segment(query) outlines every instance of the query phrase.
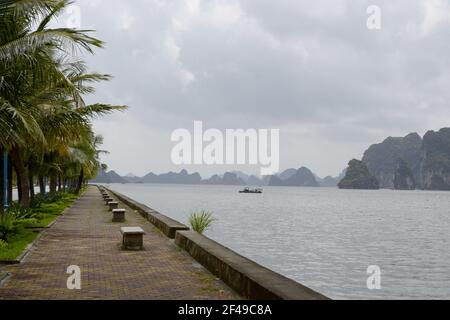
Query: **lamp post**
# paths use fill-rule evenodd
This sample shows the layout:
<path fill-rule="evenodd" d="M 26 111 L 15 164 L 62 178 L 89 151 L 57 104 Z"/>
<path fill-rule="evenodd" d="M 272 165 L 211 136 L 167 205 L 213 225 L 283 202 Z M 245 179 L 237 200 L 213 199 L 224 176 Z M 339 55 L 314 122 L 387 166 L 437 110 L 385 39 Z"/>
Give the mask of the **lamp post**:
<path fill-rule="evenodd" d="M 3 204 L 5 211 L 8 207 L 8 152 L 5 151 L 4 154 L 4 158 L 3 156 L 4 163 L 3 167 L 4 171 L 4 188 L 3 193 L 4 191 L 4 204 Z"/>

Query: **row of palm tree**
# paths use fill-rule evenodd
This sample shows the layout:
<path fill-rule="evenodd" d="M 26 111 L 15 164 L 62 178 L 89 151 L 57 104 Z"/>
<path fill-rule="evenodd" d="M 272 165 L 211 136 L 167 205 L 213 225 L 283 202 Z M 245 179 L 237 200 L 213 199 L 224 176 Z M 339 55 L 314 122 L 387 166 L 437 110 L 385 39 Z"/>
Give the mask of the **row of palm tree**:
<path fill-rule="evenodd" d="M 86 105 L 83 97 L 94 92 L 93 83 L 110 80 L 109 75 L 88 72 L 85 63 L 77 57 L 80 52 L 92 54 L 94 49 L 103 47 L 103 42 L 91 36 L 92 31 L 66 28 L 50 28 L 50 24 L 71 2 L 67 0 L 0 0 L 0 156 L 0 191 L 7 187 L 11 201 L 13 175 L 17 184 L 20 205 L 29 207 L 34 195 L 34 186 L 37 182 L 44 193 L 45 181 L 49 180 L 49 193 L 55 193 L 69 187 L 78 192 L 85 181 L 94 176 L 100 165 L 99 157 L 102 138 L 94 134 L 91 122 L 93 118 L 126 107 L 103 104 Z M 9 186 L 3 186 L 3 159 L 5 155 L 9 162 L 8 168 Z M 0 192 L 0 203 L 3 203 L 3 192 Z"/>

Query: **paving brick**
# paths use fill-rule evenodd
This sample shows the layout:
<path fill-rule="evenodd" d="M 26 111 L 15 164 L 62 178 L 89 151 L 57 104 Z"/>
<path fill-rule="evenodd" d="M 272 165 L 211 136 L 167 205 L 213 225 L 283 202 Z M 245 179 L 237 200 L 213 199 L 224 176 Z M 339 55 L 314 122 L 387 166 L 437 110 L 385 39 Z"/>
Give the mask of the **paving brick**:
<path fill-rule="evenodd" d="M 151 300 L 160 299 L 176 300 L 193 299 L 234 299 L 240 297 L 203 268 L 199 269 L 194 260 L 186 253 L 180 250 L 167 238 L 161 235 L 148 221 L 119 201 L 119 207 L 127 210 L 126 222 L 113 224 L 111 213 L 105 205 L 102 196 L 96 187 L 90 187 L 58 220 L 38 241 L 22 264 L 4 267 L 4 271 L 13 274 L 0 289 L 0 299 L 82 299 L 147 299 Z M 123 226 L 139 226 L 145 230 L 144 243 L 144 250 L 134 252 L 121 250 L 122 237 L 119 228 Z M 66 284 L 69 275 L 65 272 L 70 265 L 77 265 L 81 268 L 82 290 L 68 290 Z"/>

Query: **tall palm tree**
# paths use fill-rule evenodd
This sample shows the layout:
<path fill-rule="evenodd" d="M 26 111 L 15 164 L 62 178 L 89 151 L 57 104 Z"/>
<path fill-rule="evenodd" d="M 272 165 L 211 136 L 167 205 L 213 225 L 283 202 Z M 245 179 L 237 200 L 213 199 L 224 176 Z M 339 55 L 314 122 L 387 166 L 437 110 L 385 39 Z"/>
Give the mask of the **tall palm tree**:
<path fill-rule="evenodd" d="M 76 163 L 81 165 L 79 174 L 82 184 L 85 170 L 89 171 L 95 158 L 95 136 L 92 132 L 90 121 L 92 117 L 125 107 L 98 104 L 85 106 L 82 95 L 95 91 L 90 83 L 110 79 L 108 75 L 86 73 L 86 67 L 81 61 L 72 61 L 71 52 L 79 47 L 92 54 L 94 47 L 102 47 L 102 41 L 89 36 L 90 30 L 80 30 L 64 28 L 48 28 L 49 23 L 72 2 L 67 0 L 0 0 L 0 152 L 7 151 L 13 160 L 19 187 L 20 203 L 24 206 L 29 206 L 33 188 L 34 177 L 37 173 L 50 175 L 53 192 L 56 176 L 61 176 L 65 166 L 72 166 Z M 82 162 L 82 152 L 85 156 Z"/>
<path fill-rule="evenodd" d="M 79 30 L 64 28 L 48 28 L 48 24 L 64 10 L 72 2 L 67 0 L 0 0 L 0 130 L 0 145 L 4 148 L 9 149 L 11 143 L 21 143 L 19 131 L 24 130 L 33 134 L 39 134 L 39 129 L 34 120 L 34 110 L 23 102 L 21 98 L 24 94 L 24 82 L 30 87 L 41 81 L 51 82 L 64 80 L 64 76 L 55 63 L 54 56 L 55 52 L 61 57 L 69 55 L 74 50 L 80 48 L 92 53 L 94 47 L 102 47 L 103 43 L 99 40 L 89 36 L 89 30 Z"/>
<path fill-rule="evenodd" d="M 45 85 L 38 87 L 36 91 L 27 101 L 27 105 L 36 107 L 38 111 L 35 118 L 43 136 L 43 143 L 38 136 L 23 134 L 26 136 L 27 146 L 32 145 L 32 148 L 13 148 L 11 154 L 14 160 L 21 184 L 21 203 L 26 207 L 29 203 L 28 190 L 33 190 L 29 182 L 35 174 L 33 170 L 37 169 L 40 165 L 30 161 L 35 154 L 41 155 L 41 161 L 45 160 L 46 173 L 50 178 L 50 193 L 56 192 L 57 179 L 61 180 L 62 166 L 57 160 L 73 151 L 77 151 L 82 146 L 86 147 L 82 150 L 87 154 L 86 158 L 89 162 L 94 156 L 93 152 L 85 146 L 91 146 L 91 140 L 94 141 L 90 122 L 93 117 L 126 108 L 122 106 L 114 106 L 103 104 L 85 105 L 82 97 L 82 93 L 93 93 L 95 89 L 88 84 L 109 79 L 109 75 L 95 74 L 87 74 L 84 64 L 78 62 L 64 65 L 63 72 L 65 80 L 52 86 Z M 84 179 L 77 184 L 77 190 L 79 190 Z M 66 86 L 67 81 L 71 86 Z M 30 192 L 31 197 L 34 192 Z"/>

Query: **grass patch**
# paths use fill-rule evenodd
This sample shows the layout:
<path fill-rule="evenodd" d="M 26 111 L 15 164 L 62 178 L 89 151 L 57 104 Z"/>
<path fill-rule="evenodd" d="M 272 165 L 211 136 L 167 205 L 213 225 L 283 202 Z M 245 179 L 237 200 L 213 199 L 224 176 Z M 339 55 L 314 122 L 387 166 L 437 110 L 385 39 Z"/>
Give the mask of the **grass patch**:
<path fill-rule="evenodd" d="M 21 228 L 18 233 L 10 237 L 9 241 L 7 246 L 0 249 L 0 261 L 14 261 L 25 249 L 29 244 L 35 240 L 38 235 L 38 233 L 34 231 L 27 229 Z"/>
<path fill-rule="evenodd" d="M 30 226 L 34 227 L 38 227 L 36 228 L 42 227 L 42 228 L 47 226 L 52 222 L 59 216 L 60 216 L 62 212 L 74 202 L 78 197 L 77 195 L 69 194 L 63 194 L 61 198 L 55 202 L 51 203 L 44 203 L 38 208 L 33 209 L 33 212 L 37 213 L 40 217 L 38 223 Z"/>
<path fill-rule="evenodd" d="M 35 218 L 24 224 L 19 223 L 16 231 L 8 237 L 8 243 L 3 242 L 0 248 L 0 261 L 14 261 L 24 251 L 27 246 L 35 240 L 39 233 L 28 228 L 44 228 L 61 215 L 63 211 L 73 203 L 78 197 L 77 195 L 67 193 L 63 193 L 54 198 L 42 201 L 34 208 L 29 209 L 30 212 Z"/>

